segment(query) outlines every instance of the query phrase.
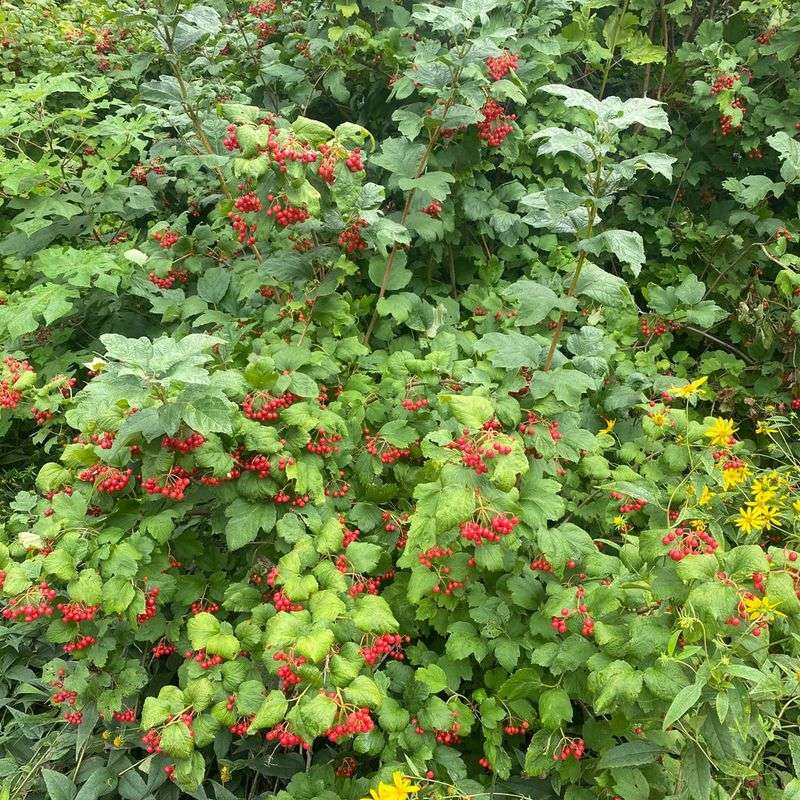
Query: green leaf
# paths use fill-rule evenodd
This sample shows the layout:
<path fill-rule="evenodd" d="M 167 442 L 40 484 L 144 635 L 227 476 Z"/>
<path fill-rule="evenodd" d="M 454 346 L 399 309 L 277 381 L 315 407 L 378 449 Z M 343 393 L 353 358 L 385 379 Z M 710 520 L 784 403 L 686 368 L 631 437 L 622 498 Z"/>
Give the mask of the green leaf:
<path fill-rule="evenodd" d="M 48 769 L 43 769 L 41 775 L 44 781 L 50 800 L 74 800 L 77 793 L 77 788 L 67 775 Z"/>
<path fill-rule="evenodd" d="M 278 690 L 272 690 L 263 701 L 256 712 L 255 716 L 251 723 L 248 733 L 272 727 L 280 722 L 284 717 L 288 708 L 288 702 L 284 694 Z"/>
<path fill-rule="evenodd" d="M 588 253 L 596 255 L 603 253 L 609 253 L 613 255 L 619 260 L 629 265 L 634 276 L 638 276 L 646 259 L 642 237 L 638 232 L 612 229 L 603 232 L 588 239 L 584 239 L 578 242 L 576 247 Z"/>
<path fill-rule="evenodd" d="M 364 675 L 358 675 L 343 691 L 344 697 L 347 702 L 357 706 L 362 706 L 376 709 L 380 708 L 384 698 L 384 694 L 373 679 Z"/>
<path fill-rule="evenodd" d="M 557 730 L 572 719 L 573 711 L 569 696 L 562 688 L 544 690 L 539 698 L 539 715 L 543 726 L 550 730 Z"/>
<path fill-rule="evenodd" d="M 206 648 L 207 644 L 211 637 L 217 635 L 220 630 L 220 623 L 215 616 L 207 612 L 201 612 L 191 617 L 187 624 L 187 635 L 194 651 Z"/>
<path fill-rule="evenodd" d="M 310 633 L 299 638 L 296 645 L 297 650 L 300 654 L 313 663 L 319 663 L 328 655 L 335 639 L 333 632 L 326 629 L 322 629 Z"/>
<path fill-rule="evenodd" d="M 597 766 L 602 769 L 618 769 L 653 764 L 664 751 L 663 747 L 655 743 L 647 741 L 634 741 L 624 743 L 611 748 L 602 755 Z"/>
<path fill-rule="evenodd" d="M 477 429 L 494 416 L 494 407 L 488 398 L 478 395 L 445 395 L 439 395 L 440 402 L 447 406 L 455 419 L 462 424 L 470 428 Z"/>
<path fill-rule="evenodd" d="M 188 726 L 182 722 L 173 722 L 165 727 L 161 734 L 160 746 L 162 751 L 168 755 L 180 759 L 190 757 L 194 747 L 192 738 Z"/>
<path fill-rule="evenodd" d="M 418 668 L 415 673 L 415 679 L 424 684 L 430 689 L 431 693 L 437 693 L 444 690 L 448 685 L 447 675 L 442 668 L 435 664 L 428 665 L 430 666 Z"/>
<path fill-rule="evenodd" d="M 128 578 L 116 577 L 112 577 L 103 585 L 102 594 L 102 607 L 105 612 L 119 614 L 125 611 L 133 601 L 135 594 L 134 586 Z"/>
<path fill-rule="evenodd" d="M 662 729 L 665 730 L 691 709 L 695 707 L 702 693 L 704 686 L 704 682 L 699 682 L 685 687 L 678 692 L 669 707 L 665 715 L 662 725 Z"/>
<path fill-rule="evenodd" d="M 356 599 L 351 618 L 354 625 L 361 630 L 366 632 L 383 633 L 396 631 L 399 626 L 393 614 L 389 605 L 384 598 L 376 595 L 363 595 Z"/>

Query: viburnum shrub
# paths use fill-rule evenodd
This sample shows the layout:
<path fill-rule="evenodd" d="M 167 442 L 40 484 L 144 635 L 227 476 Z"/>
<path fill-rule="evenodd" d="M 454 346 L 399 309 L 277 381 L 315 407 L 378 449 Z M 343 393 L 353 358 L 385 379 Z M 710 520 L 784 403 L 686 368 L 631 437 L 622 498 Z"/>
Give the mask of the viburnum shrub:
<path fill-rule="evenodd" d="M 0 294 L 1 621 L 0 797 L 41 800 L 232 798 L 421 800 L 488 796 L 617 800 L 791 800 L 799 788 L 798 696 L 800 615 L 800 380 L 795 364 L 800 289 L 797 232 L 800 8 L 763 3 L 651 7 L 485 0 L 422 3 L 189 0 L 30 1 L 2 15 Z"/>

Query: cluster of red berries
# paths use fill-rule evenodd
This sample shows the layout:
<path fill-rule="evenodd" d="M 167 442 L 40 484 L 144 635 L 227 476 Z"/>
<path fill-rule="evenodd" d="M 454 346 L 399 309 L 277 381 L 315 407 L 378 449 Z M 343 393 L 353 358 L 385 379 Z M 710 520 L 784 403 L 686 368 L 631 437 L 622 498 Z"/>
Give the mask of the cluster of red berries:
<path fill-rule="evenodd" d="M 351 254 L 357 251 L 365 249 L 367 245 L 361 234 L 361 230 L 367 223 L 363 218 L 359 218 L 343 230 L 338 237 L 338 244 L 346 253 Z"/>
<path fill-rule="evenodd" d="M 255 716 L 253 715 L 242 718 L 234 724 L 229 727 L 229 731 L 234 735 L 241 737 L 245 736 Z"/>
<path fill-rule="evenodd" d="M 262 390 L 247 395 L 242 403 L 242 412 L 247 418 L 258 421 L 277 421 L 281 410 L 295 403 L 299 398 L 290 392 L 275 397 L 269 391 Z"/>
<path fill-rule="evenodd" d="M 358 767 L 358 761 L 350 756 L 346 756 L 336 770 L 336 775 L 340 777 L 352 777 L 355 773 Z"/>
<path fill-rule="evenodd" d="M 276 741 L 283 749 L 288 749 L 299 746 L 305 749 L 310 749 L 310 744 L 295 734 L 288 730 L 288 722 L 281 722 L 265 734 L 266 741 Z"/>
<path fill-rule="evenodd" d="M 458 746 L 463 741 L 459 734 L 460 728 L 460 723 L 454 722 L 449 731 L 433 729 L 436 741 L 447 746 Z"/>
<path fill-rule="evenodd" d="M 462 537 L 478 546 L 485 542 L 496 543 L 500 541 L 502 536 L 510 534 L 519 522 L 518 517 L 506 517 L 502 515 L 495 515 L 491 521 L 491 529 L 478 521 L 463 521 L 459 526 Z"/>
<path fill-rule="evenodd" d="M 415 400 L 407 398 L 402 401 L 402 407 L 407 410 L 413 412 L 419 411 L 420 409 L 427 408 L 429 404 L 429 400 L 426 398 L 422 398 Z"/>
<path fill-rule="evenodd" d="M 186 454 L 201 447 L 206 441 L 204 436 L 199 433 L 195 432 L 188 436 L 183 438 L 166 436 L 162 437 L 161 446 L 164 449 L 171 449 L 182 454 Z"/>
<path fill-rule="evenodd" d="M 410 637 L 398 634 L 385 633 L 376 637 L 371 644 L 365 646 L 360 649 L 360 653 L 366 664 L 373 667 L 378 661 L 385 657 L 400 661 L 405 660 L 405 655 L 402 649 L 404 645 L 410 643 Z"/>
<path fill-rule="evenodd" d="M 317 153 L 309 149 L 308 145 L 301 145 L 300 149 L 294 149 L 288 145 L 281 145 L 278 141 L 277 137 L 278 133 L 277 128 L 271 126 L 269 132 L 266 149 L 261 152 L 269 152 L 270 158 L 278 164 L 280 173 L 284 174 L 287 168 L 285 161 L 290 161 L 304 163 L 312 163 L 316 161 L 318 157 Z M 273 197 L 268 195 L 268 200 L 272 201 Z"/>
<path fill-rule="evenodd" d="M 219 655 L 208 655 L 204 648 L 196 652 L 188 651 L 184 652 L 184 658 L 188 660 L 191 659 L 198 663 L 203 670 L 208 670 L 223 663 L 223 658 Z"/>
<path fill-rule="evenodd" d="M 189 278 L 189 272 L 175 269 L 170 269 L 168 273 L 163 278 L 158 276 L 155 272 L 148 273 L 148 280 L 159 289 L 171 289 L 176 282 L 183 284 L 187 283 Z"/>
<path fill-rule="evenodd" d="M 177 648 L 174 644 L 166 642 L 158 642 L 151 650 L 152 655 L 156 658 L 166 657 L 175 653 Z"/>
<path fill-rule="evenodd" d="M 665 535 L 662 539 L 662 545 L 673 545 L 667 554 L 674 561 L 680 561 L 688 555 L 713 554 L 719 546 L 713 536 L 702 530 L 694 530 L 678 527 Z"/>
<path fill-rule="evenodd" d="M 191 614 L 196 616 L 201 613 L 205 613 L 214 614 L 220 610 L 220 604 L 214 601 L 203 600 L 193 601 L 190 607 Z"/>
<path fill-rule="evenodd" d="M 262 0 L 259 2 L 251 3 L 248 7 L 248 13 L 261 17 L 273 13 L 277 7 L 275 0 Z"/>
<path fill-rule="evenodd" d="M 166 169 L 163 163 L 157 160 L 151 160 L 148 166 L 138 162 L 131 170 L 129 174 L 132 180 L 136 183 L 140 185 L 146 184 L 148 175 L 152 173 L 156 175 L 162 176 L 166 173 Z"/>
<path fill-rule="evenodd" d="M 185 499 L 185 491 L 191 482 L 188 472 L 179 466 L 175 466 L 163 477 L 163 482 L 159 482 L 155 477 L 148 478 L 143 481 L 142 485 L 145 491 L 149 494 L 160 494 L 169 499 L 176 501 L 181 501 Z"/>
<path fill-rule="evenodd" d="M 242 470 L 252 472 L 256 474 L 258 478 L 263 480 L 269 476 L 271 468 L 271 464 L 268 458 L 262 454 L 256 454 L 249 459 L 240 461 L 239 464 Z"/>
<path fill-rule="evenodd" d="M 317 437 L 316 441 L 310 439 L 306 444 L 306 448 L 308 452 L 323 456 L 333 455 L 339 452 L 338 442 L 342 441 L 342 435 L 336 433 L 328 435 L 325 429 L 320 427 L 317 433 Z"/>
<path fill-rule="evenodd" d="M 82 721 L 82 712 L 78 711 L 72 712 L 65 712 L 63 716 L 64 720 L 71 725 L 76 726 L 80 725 Z"/>
<path fill-rule="evenodd" d="M 643 499 L 635 499 L 629 502 L 623 503 L 619 506 L 619 512 L 622 514 L 634 513 L 642 510 L 648 505 L 647 501 Z M 616 500 L 622 499 L 618 492 L 612 493 L 612 498 Z"/>
<path fill-rule="evenodd" d="M 523 734 L 528 731 L 529 727 L 530 727 L 528 721 L 523 721 L 518 725 L 511 723 L 504 726 L 503 731 L 508 735 L 514 735 Z"/>
<path fill-rule="evenodd" d="M 754 159 L 763 159 L 763 151 L 758 147 L 752 147 L 749 152 L 749 156 Z"/>
<path fill-rule="evenodd" d="M 349 155 L 345 161 L 345 164 L 350 172 L 356 173 L 357 172 L 364 171 L 365 167 L 363 163 L 362 156 L 360 148 L 355 148 Z"/>
<path fill-rule="evenodd" d="M 361 532 L 358 528 L 352 529 L 347 528 L 343 520 L 339 520 L 343 523 L 343 533 L 342 548 L 345 549 L 352 543 L 358 540 Z"/>
<path fill-rule="evenodd" d="M 56 607 L 62 614 L 64 622 L 74 622 L 79 623 L 83 621 L 92 621 L 99 609 L 99 605 L 87 605 L 83 603 L 73 603 L 59 603 Z"/>
<path fill-rule="evenodd" d="M 63 648 L 64 652 L 68 654 L 88 648 L 96 643 L 96 639 L 90 635 L 84 635 L 75 641 L 65 644 Z"/>
<path fill-rule="evenodd" d="M 164 231 L 157 231 L 152 234 L 152 238 L 159 243 L 162 248 L 167 249 L 171 248 L 178 241 L 180 237 L 177 231 L 168 229 Z"/>
<path fill-rule="evenodd" d="M 501 79 L 512 70 L 515 70 L 518 66 L 519 60 L 518 56 L 505 49 L 499 57 L 488 57 L 485 62 L 492 80 L 497 81 Z"/>
<path fill-rule="evenodd" d="M 553 573 L 553 566 L 546 558 L 542 557 L 531 562 L 530 568 L 535 571 L 539 571 L 547 573 Z"/>
<path fill-rule="evenodd" d="M 97 464 L 78 474 L 79 480 L 86 482 L 96 482 L 95 488 L 99 493 L 108 494 L 118 493 L 124 490 L 127 486 L 133 474 L 133 470 L 129 468 L 123 471 L 114 467 L 110 467 L 102 464 Z"/>
<path fill-rule="evenodd" d="M 305 610 L 302 604 L 292 602 L 286 595 L 283 590 L 277 590 L 272 597 L 272 602 L 277 612 L 296 612 Z"/>
<path fill-rule="evenodd" d="M 54 415 L 52 411 L 31 407 L 31 414 L 37 425 L 42 426 L 53 419 Z"/>
<path fill-rule="evenodd" d="M 482 108 L 483 120 L 477 124 L 479 138 L 490 146 L 498 148 L 513 130 L 512 122 L 516 119 L 516 114 L 506 114 L 502 105 L 489 97 Z"/>
<path fill-rule="evenodd" d="M 318 168 L 317 174 L 325 183 L 329 185 L 333 184 L 335 177 L 334 171 L 337 160 L 335 152 L 327 145 L 323 143 L 319 145 L 319 149 L 320 153 L 323 157 Z"/>
<path fill-rule="evenodd" d="M 251 191 L 236 198 L 234 205 L 237 210 L 243 213 L 259 212 L 262 208 L 262 203 L 256 193 Z"/>
<path fill-rule="evenodd" d="M 764 45 L 769 44 L 771 40 L 775 35 L 778 32 L 776 28 L 770 28 L 765 31 L 759 34 L 756 38 L 758 43 Z"/>
<path fill-rule="evenodd" d="M 289 503 L 298 508 L 304 508 L 310 501 L 310 496 L 306 494 L 293 497 L 285 491 L 282 490 L 273 495 L 273 502 L 279 505 L 284 505 Z"/>
<path fill-rule="evenodd" d="M 368 708 L 360 708 L 349 713 L 343 721 L 338 723 L 323 733 L 330 742 L 335 743 L 341 738 L 350 735 L 355 735 L 363 733 L 369 733 L 374 729 L 375 725 Z"/>
<path fill-rule="evenodd" d="M 421 209 L 421 212 L 434 218 L 439 218 L 443 207 L 442 204 L 436 201 L 432 201 L 431 203 Z"/>
<path fill-rule="evenodd" d="M 145 746 L 146 752 L 151 754 L 153 753 L 161 753 L 160 742 L 160 737 L 158 733 L 155 729 L 149 729 L 142 737 L 142 742 Z"/>
<path fill-rule="evenodd" d="M 471 469 L 478 475 L 485 474 L 488 470 L 487 460 L 491 460 L 497 455 L 507 455 L 512 452 L 512 447 L 497 441 L 491 441 L 484 436 L 471 434 L 468 428 L 464 428 L 461 436 L 445 445 L 448 449 L 455 449 L 460 451 L 462 464 Z"/>
<path fill-rule="evenodd" d="M 149 590 L 145 596 L 145 611 L 137 615 L 137 623 L 141 625 L 145 622 L 155 617 L 157 612 L 157 599 L 160 592 L 160 587 L 154 587 Z"/>
<path fill-rule="evenodd" d="M 445 564 L 437 564 L 436 562 L 451 557 L 454 551 L 450 548 L 434 546 L 423 552 L 418 554 L 418 560 L 421 565 L 428 569 L 436 569 L 438 577 L 443 580 L 443 583 L 437 583 L 432 589 L 433 594 L 439 594 L 450 595 L 459 589 L 464 588 L 465 584 L 460 580 L 452 580 L 446 577 L 450 574 L 450 567 Z"/>
<path fill-rule="evenodd" d="M 407 459 L 411 457 L 411 451 L 406 448 L 401 448 L 389 446 L 384 440 L 377 436 L 371 436 L 367 435 L 365 447 L 368 453 L 379 458 L 384 465 L 391 465 L 402 459 Z"/>
<path fill-rule="evenodd" d="M 231 123 L 226 128 L 226 135 L 222 141 L 224 148 L 230 152 L 239 148 L 239 144 L 237 136 L 237 129 L 236 125 Z"/>
<path fill-rule="evenodd" d="M 65 690 L 63 691 L 55 692 L 51 697 L 51 702 L 56 705 L 59 705 L 63 703 L 74 706 L 78 695 L 78 692 Z"/>
<path fill-rule="evenodd" d="M 13 387 L 23 373 L 34 371 L 28 361 L 20 361 L 10 356 L 3 357 L 3 363 L 9 373 L 9 378 L 0 381 L 0 408 L 11 409 L 15 409 L 22 397 L 22 391 Z"/>
<path fill-rule="evenodd" d="M 581 759 L 585 750 L 585 744 L 583 738 L 578 738 L 573 740 L 568 740 L 563 746 L 560 751 L 556 751 L 553 755 L 553 760 L 558 761 L 558 760 L 565 761 L 571 757 L 574 757 L 576 761 Z"/>
<path fill-rule="evenodd" d="M 300 677 L 295 673 L 295 668 L 306 663 L 306 659 L 301 656 L 294 658 L 288 654 L 282 651 L 278 651 L 273 656 L 273 660 L 284 662 L 283 666 L 279 667 L 276 671 L 276 675 L 281 681 L 281 687 L 282 691 L 287 692 L 294 686 L 300 683 Z"/>
<path fill-rule="evenodd" d="M 720 118 L 720 131 L 723 136 L 727 136 L 733 130 L 739 127 L 739 125 L 734 126 L 732 115 L 724 114 Z M 743 115 L 747 113 L 747 108 L 742 99 L 737 97 L 731 103 L 731 107 L 741 110 Z"/>
<path fill-rule="evenodd" d="M 353 598 L 363 593 L 371 595 L 377 595 L 380 589 L 381 584 L 394 578 L 395 574 L 395 570 L 390 570 L 382 575 L 368 578 L 354 582 L 348 590 L 348 595 Z M 339 568 L 338 562 L 336 567 Z M 340 571 L 346 571 L 346 566 L 345 569 Z"/>
<path fill-rule="evenodd" d="M 258 226 L 254 223 L 249 225 L 243 217 L 233 212 L 229 212 L 228 215 L 232 227 L 237 234 L 237 239 L 240 244 L 245 244 L 250 247 L 256 243 L 256 239 L 255 234 Z"/>
<path fill-rule="evenodd" d="M 113 719 L 118 722 L 125 723 L 131 723 L 136 722 L 137 718 L 135 710 L 131 708 L 129 708 L 123 711 L 117 711 L 113 713 Z"/>
<path fill-rule="evenodd" d="M 482 767 L 488 771 L 492 771 L 493 769 L 490 761 L 485 757 L 480 757 L 478 760 L 478 764 Z"/>
<path fill-rule="evenodd" d="M 272 203 L 266 212 L 267 216 L 274 219 L 281 227 L 286 227 L 291 224 L 304 222 L 311 217 L 310 213 L 305 209 L 293 206 L 287 202 L 284 206 L 279 200 L 274 200 L 273 195 L 268 195 L 268 199 Z"/>
<path fill-rule="evenodd" d="M 643 336 L 649 338 L 650 336 L 659 337 L 669 332 L 676 332 L 681 329 L 681 325 L 671 320 L 663 320 L 657 317 L 651 320 L 644 316 L 640 319 L 640 329 Z"/>
<path fill-rule="evenodd" d="M 736 81 L 739 80 L 739 74 L 737 73 L 732 75 L 726 74 L 719 75 L 714 81 L 711 87 L 710 93 L 713 97 L 726 90 L 732 89 Z"/>

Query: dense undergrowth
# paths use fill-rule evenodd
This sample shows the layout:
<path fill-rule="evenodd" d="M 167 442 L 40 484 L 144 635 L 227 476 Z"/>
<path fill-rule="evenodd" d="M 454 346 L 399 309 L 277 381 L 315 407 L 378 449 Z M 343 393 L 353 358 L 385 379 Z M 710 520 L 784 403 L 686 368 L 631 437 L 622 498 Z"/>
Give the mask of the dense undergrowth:
<path fill-rule="evenodd" d="M 800 7 L 779 2 L 510 0 L 308 2 L 31 0 L 0 4 L 0 202 L 0 434 L 0 587 L 0 799 L 57 800 L 211 798 L 302 800 L 513 797 L 622 800 L 795 800 L 800 794 L 800 495 L 798 488 L 800 272 L 796 247 L 800 168 Z"/>

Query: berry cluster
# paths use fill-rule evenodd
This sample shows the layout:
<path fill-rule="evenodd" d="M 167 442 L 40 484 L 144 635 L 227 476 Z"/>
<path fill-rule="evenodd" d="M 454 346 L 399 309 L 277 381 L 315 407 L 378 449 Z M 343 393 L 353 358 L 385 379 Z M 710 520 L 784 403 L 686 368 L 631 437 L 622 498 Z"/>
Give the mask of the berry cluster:
<path fill-rule="evenodd" d="M 341 232 L 338 238 L 338 244 L 346 253 L 351 254 L 357 251 L 365 249 L 367 245 L 361 234 L 361 229 L 367 224 L 363 218 L 359 218 Z"/>
<path fill-rule="evenodd" d="M 20 361 L 10 356 L 6 356 L 3 360 L 3 364 L 8 371 L 9 375 L 7 379 L 0 380 L 0 408 L 11 409 L 15 409 L 22 397 L 22 391 L 14 386 L 22 374 L 26 372 L 34 372 L 28 361 Z"/>
<path fill-rule="evenodd" d="M 573 740 L 567 740 L 560 751 L 556 751 L 553 755 L 553 760 L 558 761 L 565 761 L 573 756 L 576 761 L 581 759 L 585 750 L 585 744 L 583 738 L 578 738 Z"/>
<path fill-rule="evenodd" d="M 251 191 L 236 198 L 234 205 L 237 210 L 243 213 L 259 212 L 262 208 L 261 200 L 259 198 L 255 193 Z"/>
<path fill-rule="evenodd" d="M 148 280 L 159 289 L 171 289 L 176 282 L 183 284 L 187 283 L 189 278 L 189 272 L 181 270 L 171 269 L 163 278 L 158 276 L 155 272 L 148 273 Z"/>
<path fill-rule="evenodd" d="M 237 234 L 237 239 L 240 244 L 246 244 L 248 247 L 254 245 L 256 241 L 255 234 L 258 226 L 254 223 L 249 225 L 242 216 L 233 212 L 229 212 L 228 215 L 232 227 Z"/>
<path fill-rule="evenodd" d="M 171 449 L 182 454 L 186 454 L 201 447 L 206 442 L 205 437 L 201 434 L 195 432 L 184 438 L 164 436 L 161 441 L 161 447 L 164 449 Z"/>
<path fill-rule="evenodd" d="M 450 548 L 446 548 L 435 546 L 418 555 L 418 560 L 421 565 L 428 569 L 435 569 L 441 582 L 437 583 L 432 589 L 433 594 L 439 594 L 450 595 L 459 589 L 464 588 L 464 582 L 459 580 L 452 580 L 448 578 L 451 570 L 448 565 L 435 563 L 452 556 L 454 551 Z"/>
<path fill-rule="evenodd" d="M 520 521 L 516 516 L 508 517 L 501 515 L 495 515 L 491 520 L 491 529 L 479 521 L 463 521 L 459 526 L 462 537 L 478 546 L 485 542 L 496 543 L 500 541 L 502 536 L 509 535 Z"/>
<path fill-rule="evenodd" d="M 275 398 L 269 391 L 262 390 L 247 395 L 242 404 L 242 411 L 247 418 L 258 421 L 278 421 L 280 410 L 288 407 L 299 399 L 291 393 L 287 392 Z"/>
<path fill-rule="evenodd" d="M 317 433 L 317 440 L 310 439 L 306 444 L 306 448 L 308 452 L 323 456 L 333 455 L 339 452 L 338 442 L 342 441 L 342 435 L 336 433 L 328 435 L 325 429 L 320 427 Z"/>
<path fill-rule="evenodd" d="M 431 203 L 421 209 L 421 212 L 430 216 L 434 218 L 439 218 L 442 210 L 442 204 L 436 201 L 432 201 Z"/>
<path fill-rule="evenodd" d="M 483 120 L 477 124 L 479 139 L 486 142 L 490 146 L 498 148 L 513 130 L 512 122 L 516 119 L 516 114 L 506 114 L 502 105 L 489 97 L 482 108 Z"/>
<path fill-rule="evenodd" d="M 72 712 L 65 712 L 63 716 L 64 720 L 71 725 L 76 726 L 80 725 L 82 721 L 82 712 L 78 711 Z"/>
<path fill-rule="evenodd" d="M 501 79 L 512 70 L 515 70 L 518 66 L 519 60 L 518 56 L 505 49 L 499 57 L 488 57 L 485 62 L 492 80 L 497 81 Z"/>
<path fill-rule="evenodd" d="M 296 612 L 305 610 L 302 604 L 292 602 L 286 595 L 283 590 L 277 590 L 272 597 L 272 602 L 277 612 Z"/>
<path fill-rule="evenodd" d="M 374 639 L 371 645 L 366 645 L 360 649 L 360 653 L 366 664 L 373 667 L 378 661 L 385 657 L 400 661 L 405 660 L 405 655 L 402 649 L 403 646 L 411 641 L 410 637 L 397 634 L 386 633 L 378 636 Z"/>
<path fill-rule="evenodd" d="M 151 754 L 153 753 L 161 753 L 160 742 L 160 737 L 155 729 L 149 729 L 142 737 L 142 742 L 145 746 L 146 752 Z"/>
<path fill-rule="evenodd" d="M 75 641 L 65 644 L 63 648 L 64 652 L 68 654 L 88 648 L 96 643 L 96 639 L 90 635 L 84 635 Z"/>
<path fill-rule="evenodd" d="M 391 465 L 402 459 L 407 459 L 411 457 L 411 451 L 406 448 L 399 448 L 391 446 L 378 436 L 372 436 L 368 435 L 366 438 L 366 448 L 367 452 L 376 457 L 385 465 Z"/>
<path fill-rule="evenodd" d="M 642 499 L 635 499 L 631 501 L 623 503 L 619 506 L 619 512 L 622 514 L 635 513 L 645 508 L 648 504 L 646 500 Z M 612 497 L 617 500 L 622 499 L 619 493 L 612 493 Z"/>
<path fill-rule="evenodd" d="M 222 141 L 224 148 L 230 152 L 239 149 L 239 144 L 237 136 L 237 129 L 236 125 L 231 123 L 226 128 L 226 135 Z"/>
<path fill-rule="evenodd" d="M 336 770 L 336 775 L 340 777 L 352 777 L 355 773 L 358 767 L 358 761 L 350 756 L 346 756 Z"/>
<path fill-rule="evenodd" d="M 331 743 L 337 743 L 339 739 L 349 735 L 356 735 L 362 733 L 369 733 L 374 729 L 375 725 L 368 708 L 360 708 L 346 715 L 345 719 L 323 733 Z"/>
<path fill-rule="evenodd" d="M 88 605 L 76 602 L 74 603 L 59 603 L 56 607 L 62 614 L 64 622 L 72 622 L 79 623 L 83 621 L 92 621 L 99 609 L 99 605 Z"/>
<path fill-rule="evenodd" d="M 198 663 L 203 670 L 208 670 L 223 663 L 223 658 L 219 655 L 208 655 L 204 648 L 196 652 L 188 651 L 184 652 L 184 658 L 188 660 L 191 659 Z"/>
<path fill-rule="evenodd" d="M 504 726 L 503 730 L 508 735 L 517 735 L 526 733 L 530 727 L 528 721 L 522 721 L 521 723 L 517 724 L 510 722 Z"/>
<path fill-rule="evenodd" d="M 310 500 L 310 496 L 306 494 L 293 497 L 285 491 L 282 490 L 273 495 L 273 502 L 279 505 L 284 505 L 289 503 L 298 508 L 302 508 L 306 506 Z"/>
<path fill-rule="evenodd" d="M 255 473 L 259 479 L 263 480 L 269 476 L 271 468 L 271 463 L 265 455 L 261 454 L 256 454 L 249 459 L 240 461 L 239 465 L 242 470 Z"/>
<path fill-rule="evenodd" d="M 553 573 L 553 567 L 547 559 L 543 557 L 531 561 L 530 568 L 534 571 L 538 571 L 548 573 Z"/>
<path fill-rule="evenodd" d="M 281 722 L 266 733 L 265 738 L 268 741 L 276 741 L 283 749 L 288 749 L 299 746 L 305 749 L 310 749 L 310 744 L 295 734 L 288 730 L 288 722 Z"/>
<path fill-rule="evenodd" d="M 129 174 L 132 180 L 139 185 L 145 185 L 149 174 L 153 174 L 162 176 L 166 173 L 166 169 L 163 163 L 158 160 L 151 160 L 149 165 L 138 163 L 132 168 Z"/>
<path fill-rule="evenodd" d="M 243 717 L 234 724 L 229 727 L 229 731 L 234 735 L 241 737 L 245 736 L 254 718 L 255 715 Z"/>
<path fill-rule="evenodd" d="M 724 74 L 719 75 L 714 81 L 709 92 L 713 96 L 715 96 L 723 91 L 732 89 L 735 83 L 739 78 L 738 73 L 732 75 Z"/>
<path fill-rule="evenodd" d="M 485 474 L 488 470 L 487 460 L 491 460 L 497 455 L 507 455 L 512 452 L 512 447 L 492 439 L 494 432 L 490 431 L 483 434 L 471 434 L 469 429 L 464 428 L 460 437 L 446 444 L 446 448 L 459 450 L 461 454 L 461 460 L 463 465 L 470 468 L 478 475 Z"/>
<path fill-rule="evenodd" d="M 770 28 L 765 31 L 759 34 L 756 39 L 759 44 L 765 45 L 770 43 L 771 39 L 775 36 L 777 32 L 777 28 Z"/>
<path fill-rule="evenodd" d="M 166 642 L 158 642 L 151 650 L 152 655 L 156 658 L 166 657 L 175 653 L 177 648 L 174 644 Z"/>
<path fill-rule="evenodd" d="M 355 148 L 349 155 L 345 161 L 345 164 L 349 171 L 354 173 L 364 171 L 365 167 L 363 163 L 362 156 L 360 148 Z"/>
<path fill-rule="evenodd" d="M 78 479 L 84 482 L 95 483 L 95 488 L 99 493 L 110 494 L 121 492 L 126 488 L 131 478 L 133 473 L 132 469 L 122 470 L 99 463 L 98 463 L 78 474 Z"/>
<path fill-rule="evenodd" d="M 348 595 L 353 598 L 363 593 L 373 595 L 377 595 L 380 589 L 382 583 L 394 578 L 395 574 L 395 570 L 390 570 L 382 575 L 368 578 L 354 582 L 352 586 L 348 589 Z M 340 566 L 337 558 L 337 568 L 342 572 L 346 572 L 347 568 L 347 562 L 345 557 L 341 556 L 344 565 Z"/>
<path fill-rule="evenodd" d="M 135 710 L 131 708 L 129 708 L 123 711 L 117 711 L 113 713 L 113 720 L 123 723 L 131 723 L 136 722 L 137 718 Z"/>
<path fill-rule="evenodd" d="M 681 329 L 681 325 L 671 320 L 663 320 L 657 317 L 650 319 L 644 315 L 640 322 L 640 328 L 642 335 L 647 338 L 652 336 L 657 337 L 663 336 L 668 332 L 676 332 Z"/>
<path fill-rule="evenodd" d="M 176 501 L 181 501 L 185 499 L 185 491 L 191 481 L 188 472 L 179 466 L 175 466 L 163 478 L 161 482 L 154 477 L 147 478 L 142 483 L 144 490 L 149 494 L 160 494 L 169 499 Z"/>
<path fill-rule="evenodd" d="M 689 555 L 712 554 L 717 550 L 719 544 L 710 534 L 702 530 L 695 530 L 679 527 L 666 534 L 662 539 L 662 545 L 672 545 L 668 553 L 669 557 L 674 561 L 680 561 Z"/>
<path fill-rule="evenodd" d="M 272 203 L 266 212 L 267 216 L 274 219 L 282 228 L 295 223 L 302 223 L 311 217 L 310 213 L 305 209 L 293 206 L 287 202 L 283 206 L 279 200 L 274 199 L 273 195 L 268 195 L 268 200 Z"/>
<path fill-rule="evenodd" d="M 402 407 L 407 410 L 413 412 L 419 411 L 420 409 L 427 408 L 429 404 L 429 400 L 426 398 L 422 398 L 415 400 L 407 398 L 402 401 Z"/>
<path fill-rule="evenodd" d="M 159 243 L 162 248 L 167 249 L 171 248 L 178 241 L 180 237 L 177 231 L 169 229 L 164 231 L 157 231 L 152 234 L 152 238 Z"/>
<path fill-rule="evenodd" d="M 301 656 L 295 658 L 283 651 L 278 651 L 273 656 L 273 660 L 283 662 L 283 666 L 279 667 L 276 671 L 276 675 L 281 681 L 281 687 L 282 691 L 287 692 L 294 686 L 300 683 L 300 677 L 295 671 L 296 667 L 301 666 L 306 663 L 306 659 Z"/>
<path fill-rule="evenodd" d="M 202 613 L 214 614 L 219 611 L 220 607 L 219 603 L 213 601 L 203 600 L 199 600 L 191 603 L 190 610 L 193 616 Z"/>
<path fill-rule="evenodd" d="M 159 587 L 153 587 L 145 596 L 145 608 L 144 612 L 137 615 L 137 623 L 141 625 L 145 622 L 155 617 L 157 612 L 157 598 L 160 593 Z"/>

